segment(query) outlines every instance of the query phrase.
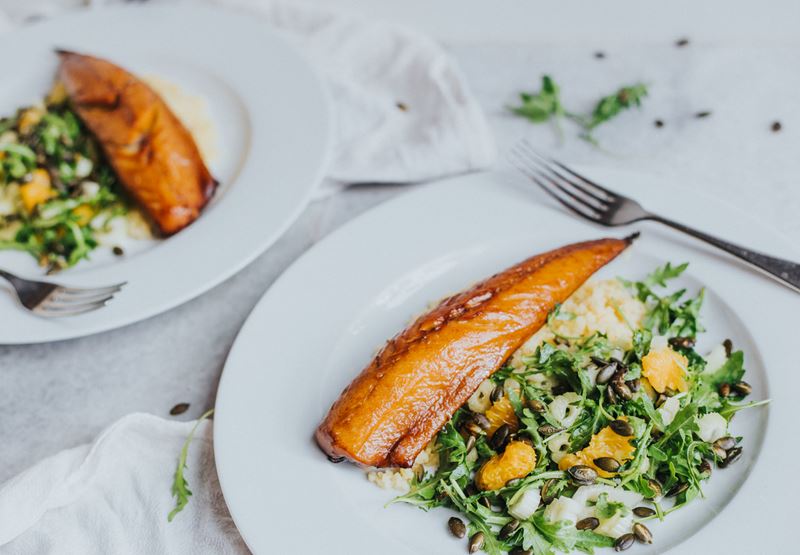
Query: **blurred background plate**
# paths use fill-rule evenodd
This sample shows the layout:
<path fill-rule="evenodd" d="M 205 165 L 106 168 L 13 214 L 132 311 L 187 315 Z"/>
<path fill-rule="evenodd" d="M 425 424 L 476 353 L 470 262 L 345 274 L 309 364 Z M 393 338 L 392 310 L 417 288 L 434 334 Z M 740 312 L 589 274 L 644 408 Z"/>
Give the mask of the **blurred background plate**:
<path fill-rule="evenodd" d="M 62 48 L 103 57 L 145 78 L 156 77 L 205 100 L 216 134 L 215 154 L 208 160 L 212 173 L 222 182 L 215 197 L 195 224 L 167 240 L 135 241 L 123 245 L 127 256 L 117 259 L 98 249 L 91 258 L 57 275 L 57 281 L 87 287 L 128 281 L 127 287 L 104 309 L 78 317 L 56 320 L 42 320 L 19 308 L 10 294 L 0 294 L 0 344 L 19 344 L 61 340 L 109 330 L 150 317 L 192 299 L 237 272 L 267 248 L 286 230 L 306 205 L 325 168 L 330 144 L 331 121 L 327 97 L 322 83 L 302 55 L 257 18 L 200 6 L 136 6 L 82 11 L 25 27 L 0 37 L 0 50 L 15 53 L 4 60 L 5 83 L 0 91 L 0 114 L 12 114 L 18 108 L 41 100 L 52 85 L 58 63 L 52 49 Z M 43 272 L 27 254 L 0 251 L 0 266 L 28 277 Z"/>

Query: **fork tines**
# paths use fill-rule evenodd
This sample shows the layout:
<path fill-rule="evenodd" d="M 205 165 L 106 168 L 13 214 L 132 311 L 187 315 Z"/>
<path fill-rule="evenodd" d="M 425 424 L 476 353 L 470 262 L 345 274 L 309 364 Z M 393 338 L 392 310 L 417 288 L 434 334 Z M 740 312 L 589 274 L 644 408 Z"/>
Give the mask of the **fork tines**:
<path fill-rule="evenodd" d="M 524 174 L 537 184 L 549 195 L 573 212 L 580 216 L 598 223 L 611 224 L 607 217 L 610 209 L 621 199 L 618 195 L 570 169 L 556 160 L 549 159 L 537 152 L 526 139 L 515 145 L 511 150 L 511 162 Z"/>

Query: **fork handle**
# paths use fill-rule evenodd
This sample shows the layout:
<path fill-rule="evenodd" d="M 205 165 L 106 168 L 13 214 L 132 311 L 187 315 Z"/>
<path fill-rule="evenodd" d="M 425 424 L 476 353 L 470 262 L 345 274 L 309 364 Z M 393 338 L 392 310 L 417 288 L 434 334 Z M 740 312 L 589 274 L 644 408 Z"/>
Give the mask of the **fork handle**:
<path fill-rule="evenodd" d="M 742 260 L 747 264 L 795 291 L 800 293 L 800 264 L 754 251 L 723 240 L 669 219 L 650 213 L 648 219 L 659 222 L 694 237 L 704 241 Z"/>

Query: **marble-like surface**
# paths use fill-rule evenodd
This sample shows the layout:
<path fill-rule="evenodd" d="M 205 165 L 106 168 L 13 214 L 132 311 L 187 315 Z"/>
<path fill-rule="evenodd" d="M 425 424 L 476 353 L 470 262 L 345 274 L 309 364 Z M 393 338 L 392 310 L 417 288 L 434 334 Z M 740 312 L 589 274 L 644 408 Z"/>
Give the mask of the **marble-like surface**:
<path fill-rule="evenodd" d="M 522 137 L 570 162 L 630 167 L 666 175 L 690 175 L 707 185 L 704 191 L 746 210 L 796 240 L 800 239 L 800 111 L 796 99 L 800 76 L 796 70 L 797 47 L 730 48 L 700 44 L 677 50 L 672 44 L 639 46 L 619 42 L 604 50 L 608 57 L 597 61 L 591 48 L 547 45 L 454 45 L 450 46 L 486 110 L 503 153 Z M 46 345 L 0 347 L 0 483 L 48 454 L 91 440 L 99 430 L 124 414 L 139 411 L 165 416 L 178 401 L 192 404 L 181 419 L 195 418 L 212 405 L 224 360 L 239 328 L 260 296 L 291 262 L 322 237 L 361 212 L 414 186 L 357 186 L 311 204 L 284 237 L 245 270 L 199 298 L 165 314 L 125 328 L 93 337 Z M 562 143 L 549 125 L 536 126 L 509 116 L 503 105 L 513 102 L 515 90 L 536 88 L 542 72 L 550 72 L 563 87 L 564 102 L 578 110 L 590 110 L 593 101 L 624 83 L 642 80 L 651 85 L 651 94 L 640 113 L 626 114 L 597 133 L 604 149 L 598 150 L 576 138 L 577 130 L 567 125 Z M 780 134 L 769 131 L 770 124 L 778 118 L 784 125 Z M 711 109 L 712 116 L 697 120 L 695 112 Z M 651 122 L 662 118 L 667 125 L 657 130 Z"/>

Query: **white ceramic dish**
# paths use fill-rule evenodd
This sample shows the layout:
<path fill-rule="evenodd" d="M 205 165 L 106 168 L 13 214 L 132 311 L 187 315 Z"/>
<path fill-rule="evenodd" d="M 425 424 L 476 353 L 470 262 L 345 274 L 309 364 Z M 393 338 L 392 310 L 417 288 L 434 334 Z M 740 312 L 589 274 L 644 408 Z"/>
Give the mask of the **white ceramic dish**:
<path fill-rule="evenodd" d="M 639 277 L 664 261 L 691 262 L 679 284 L 695 289 L 703 284 L 708 290 L 703 320 L 710 331 L 702 336 L 701 350 L 729 336 L 746 354 L 747 380 L 755 387 L 751 399 L 773 398 L 770 407 L 741 412 L 734 421 L 734 432 L 745 436 L 743 460 L 728 469 L 715 472 L 704 492 L 707 496 L 651 527 L 657 541 L 647 553 L 784 553 L 795 542 L 793 528 L 785 524 L 796 499 L 788 490 L 785 469 L 800 457 L 793 416 L 800 384 L 790 335 L 800 297 L 728 259 L 657 226 L 643 225 L 613 230 L 599 228 L 573 218 L 548 202 L 516 176 L 485 174 L 458 178 L 426 187 L 381 206 L 340 229 L 303 256 L 268 291 L 243 328 L 231 352 L 219 388 L 215 421 L 215 454 L 224 496 L 243 537 L 255 553 L 434 554 L 465 553 L 465 542 L 454 540 L 446 530 L 447 511 L 424 512 L 406 505 L 383 506 L 394 494 L 374 487 L 354 465 L 329 463 L 313 442 L 313 431 L 344 386 L 367 364 L 377 349 L 431 302 L 533 254 L 579 240 L 643 231 L 642 237 L 626 253 L 603 270 L 602 275 Z M 790 256 L 792 251 L 781 238 L 721 204 L 694 193 L 684 195 L 661 179 L 617 171 L 585 170 L 588 174 L 664 213 L 752 246 Z M 638 545 L 629 553 L 645 552 Z"/>
<path fill-rule="evenodd" d="M 128 281 L 128 285 L 106 308 L 86 315 L 62 320 L 42 320 L 20 309 L 4 290 L 0 296 L 0 344 L 44 342 L 75 337 L 112 329 L 152 316 L 195 297 L 241 269 L 277 239 L 302 210 L 325 168 L 330 138 L 330 119 L 327 98 L 322 84 L 304 58 L 266 25 L 249 16 L 200 6 L 135 6 L 88 10 L 32 25 L 1 37 L 0 50 L 15 52 L 4 61 L 4 74 L 14 76 L 0 89 L 0 113 L 6 114 L 42 98 L 54 79 L 57 61 L 52 49 L 64 48 L 105 57 L 138 74 L 166 79 L 193 95 L 205 97 L 217 134 L 216 156 L 210 161 L 211 171 L 222 182 L 216 196 L 198 220 L 187 229 L 166 240 L 123 245 L 129 254 L 118 260 L 99 250 L 87 261 L 59 274 L 56 280 L 69 284 L 92 286 Z M 0 266 L 31 277 L 43 272 L 25 253 L 0 252 Z"/>

